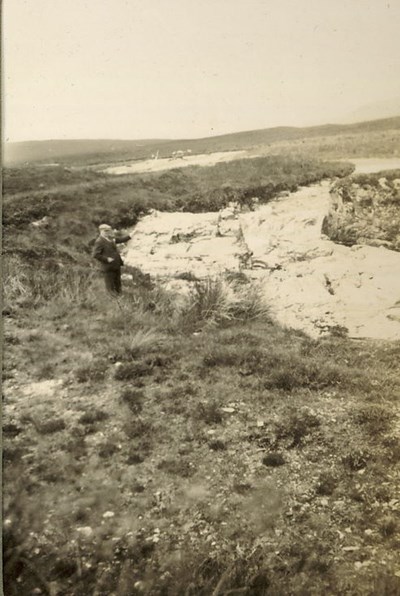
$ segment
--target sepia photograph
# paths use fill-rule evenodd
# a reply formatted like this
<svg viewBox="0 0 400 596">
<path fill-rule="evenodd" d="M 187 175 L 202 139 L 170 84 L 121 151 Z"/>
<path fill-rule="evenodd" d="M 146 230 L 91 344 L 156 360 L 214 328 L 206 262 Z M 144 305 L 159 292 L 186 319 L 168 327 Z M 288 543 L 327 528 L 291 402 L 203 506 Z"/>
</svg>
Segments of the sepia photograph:
<svg viewBox="0 0 400 596">
<path fill-rule="evenodd" d="M 400 596 L 400 2 L 391 0 L 4 0 L 2 4 L 2 458 L 2 587 L 4 596 Z"/>
</svg>

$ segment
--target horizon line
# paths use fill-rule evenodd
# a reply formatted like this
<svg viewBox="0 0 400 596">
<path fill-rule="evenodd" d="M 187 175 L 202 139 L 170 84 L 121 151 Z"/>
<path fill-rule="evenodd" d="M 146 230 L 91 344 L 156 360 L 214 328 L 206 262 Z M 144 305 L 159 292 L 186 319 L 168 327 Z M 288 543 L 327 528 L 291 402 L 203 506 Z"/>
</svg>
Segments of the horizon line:
<svg viewBox="0 0 400 596">
<path fill-rule="evenodd" d="M 132 138 L 102 137 L 95 137 L 77 138 L 78 137 L 65 138 L 26 139 L 17 141 L 7 140 L 3 140 L 3 144 L 34 143 L 59 142 L 106 141 L 147 142 L 159 142 L 194 141 L 198 141 L 232 135 L 257 132 L 261 131 L 279 129 L 305 129 L 326 127 L 333 126 L 352 126 L 371 122 L 375 122 L 400 118 L 400 114 L 396 115 L 379 118 L 375 118 L 352 122 L 328 122 L 321 124 L 316 124 L 303 126 L 287 125 L 279 125 L 254 129 L 246 129 L 197 137 L 180 137 L 166 138 L 154 137 Z"/>
</svg>

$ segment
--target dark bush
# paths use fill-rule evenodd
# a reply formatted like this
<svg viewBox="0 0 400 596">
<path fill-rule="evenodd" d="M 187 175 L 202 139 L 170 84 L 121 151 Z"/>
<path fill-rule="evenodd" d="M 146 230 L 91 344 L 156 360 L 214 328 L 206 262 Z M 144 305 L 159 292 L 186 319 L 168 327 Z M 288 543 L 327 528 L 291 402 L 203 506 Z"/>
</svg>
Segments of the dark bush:
<svg viewBox="0 0 400 596">
<path fill-rule="evenodd" d="M 122 392 L 121 397 L 122 401 L 127 404 L 132 413 L 137 414 L 141 412 L 143 407 L 143 402 L 144 394 L 143 390 L 140 390 L 127 388 Z"/>
<path fill-rule="evenodd" d="M 150 364 L 144 361 L 134 362 L 126 363 L 122 364 L 116 368 L 114 375 L 116 380 L 133 380 L 137 378 L 153 374 L 155 368 Z"/>
<path fill-rule="evenodd" d="M 45 422 L 37 423 L 36 427 L 39 433 L 44 435 L 53 433 L 58 432 L 65 429 L 66 425 L 64 420 L 60 418 L 61 419 L 51 419 Z"/>
<path fill-rule="evenodd" d="M 103 444 L 99 447 L 99 451 L 98 453 L 100 458 L 108 458 L 115 454 L 118 450 L 118 447 L 114 443 L 108 442 Z"/>
<path fill-rule="evenodd" d="M 262 458 L 262 462 L 265 466 L 272 467 L 278 467 L 284 465 L 286 462 L 282 454 L 278 453 L 272 452 Z"/>
<path fill-rule="evenodd" d="M 226 450 L 226 445 L 222 440 L 216 439 L 214 440 L 212 440 L 208 443 L 211 450 L 216 451 L 222 451 Z"/>
<path fill-rule="evenodd" d="M 102 421 L 108 418 L 109 414 L 101 410 L 96 410 L 96 409 L 92 411 L 87 411 L 79 418 L 79 422 L 82 424 L 93 424 L 96 422 Z"/>
<path fill-rule="evenodd" d="M 89 364 L 78 367 L 75 371 L 75 376 L 78 382 L 81 383 L 92 381 L 94 382 L 103 380 L 105 376 L 107 369 L 107 363 L 102 360 L 97 360 Z"/>
<path fill-rule="evenodd" d="M 197 419 L 204 421 L 207 425 L 216 424 L 220 424 L 223 419 L 220 409 L 219 404 L 213 400 L 208 402 L 200 402 L 197 406 L 195 415 Z"/>
<path fill-rule="evenodd" d="M 284 421 L 277 426 L 276 435 L 278 440 L 285 439 L 289 439 L 290 443 L 289 447 L 295 447 L 300 445 L 305 437 L 312 433 L 314 429 L 318 428 L 322 422 L 313 414 L 306 412 L 294 412 Z"/>
</svg>

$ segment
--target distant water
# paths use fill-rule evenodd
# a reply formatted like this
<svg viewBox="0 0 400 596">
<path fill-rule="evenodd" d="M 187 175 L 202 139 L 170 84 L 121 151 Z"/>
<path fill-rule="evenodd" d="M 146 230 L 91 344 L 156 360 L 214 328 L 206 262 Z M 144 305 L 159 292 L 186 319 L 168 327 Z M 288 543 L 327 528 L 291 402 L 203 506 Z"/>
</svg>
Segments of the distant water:
<svg viewBox="0 0 400 596">
<path fill-rule="evenodd" d="M 359 159 L 350 159 L 346 160 L 349 161 L 355 165 L 355 173 L 374 173 L 387 170 L 396 169 L 400 169 L 400 158 L 361 158 Z"/>
</svg>

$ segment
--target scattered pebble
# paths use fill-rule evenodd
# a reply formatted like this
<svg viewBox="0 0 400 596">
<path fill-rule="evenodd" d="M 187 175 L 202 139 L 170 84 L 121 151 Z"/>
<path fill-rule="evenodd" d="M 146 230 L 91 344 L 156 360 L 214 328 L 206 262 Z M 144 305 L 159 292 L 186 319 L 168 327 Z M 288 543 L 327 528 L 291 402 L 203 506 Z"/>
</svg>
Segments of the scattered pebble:
<svg viewBox="0 0 400 596">
<path fill-rule="evenodd" d="M 112 511 L 107 511 L 103 514 L 103 518 L 111 518 L 115 516 L 115 513 Z"/>
<path fill-rule="evenodd" d="M 93 534 L 94 533 L 92 528 L 88 526 L 84 526 L 86 527 L 78 527 L 77 530 L 80 534 L 86 538 L 90 538 Z"/>
<path fill-rule="evenodd" d="M 354 564 L 355 569 L 358 570 L 362 568 L 363 566 L 362 562 L 358 561 L 357 560 Z"/>
</svg>

